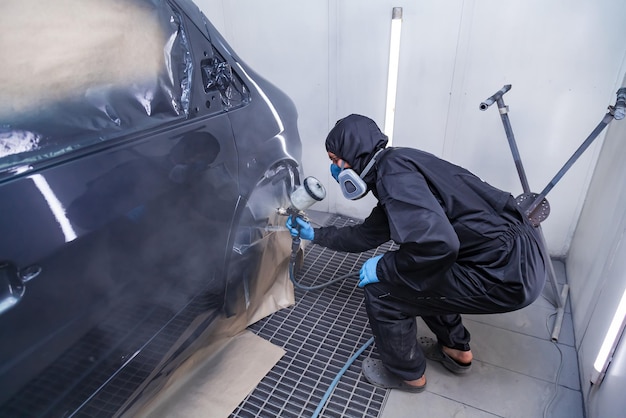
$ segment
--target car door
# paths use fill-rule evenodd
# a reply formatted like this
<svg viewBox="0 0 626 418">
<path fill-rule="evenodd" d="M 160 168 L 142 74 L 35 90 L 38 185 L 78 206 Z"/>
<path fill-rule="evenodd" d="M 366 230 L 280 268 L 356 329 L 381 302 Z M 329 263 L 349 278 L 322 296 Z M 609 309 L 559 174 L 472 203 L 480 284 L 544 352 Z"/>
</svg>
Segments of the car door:
<svg viewBox="0 0 626 418">
<path fill-rule="evenodd" d="M 170 50 L 170 85 L 165 81 L 143 96 L 132 90 L 103 93 L 96 103 L 61 102 L 44 118 L 33 118 L 30 131 L 27 118 L 2 132 L 5 143 L 25 143 L 32 135 L 55 139 L 55 153 L 42 146 L 31 147 L 27 153 L 8 153 L 0 159 L 0 234 L 0 395 L 1 413 L 42 415 L 73 410 L 100 389 L 132 359 L 141 359 L 141 351 L 200 293 L 207 298 L 206 308 L 217 311 L 222 308 L 224 289 L 223 271 L 234 213 L 239 198 L 237 153 L 225 107 L 233 105 L 221 99 L 217 81 L 220 72 L 200 71 L 201 65 L 213 66 L 210 42 L 174 8 L 165 20 L 174 41 Z M 93 108 L 106 110 L 97 141 L 85 141 L 92 131 Z M 144 360 L 145 376 L 160 362 L 160 353 Z M 192 49 L 189 40 L 194 39 L 199 50 Z M 108 122 L 113 127 L 110 135 L 105 134 Z"/>
</svg>

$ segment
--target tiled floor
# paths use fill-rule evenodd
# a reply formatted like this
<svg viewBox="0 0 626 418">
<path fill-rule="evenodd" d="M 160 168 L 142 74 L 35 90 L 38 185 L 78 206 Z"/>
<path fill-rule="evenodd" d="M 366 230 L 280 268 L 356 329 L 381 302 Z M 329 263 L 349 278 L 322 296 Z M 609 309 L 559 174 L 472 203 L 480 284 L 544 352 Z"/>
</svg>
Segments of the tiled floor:
<svg viewBox="0 0 626 418">
<path fill-rule="evenodd" d="M 584 418 L 584 412 L 570 307 L 568 302 L 558 342 L 554 343 L 550 339 L 555 313 L 550 285 L 546 285 L 543 295 L 530 306 L 515 312 L 493 315 L 464 315 L 464 324 L 472 335 L 473 371 L 467 375 L 459 376 L 453 375 L 438 364 L 429 363 L 426 374 L 428 382 L 427 390 L 420 394 L 409 394 L 393 390 L 387 392 L 387 399 L 380 413 L 381 418 L 424 417 L 525 417 Z M 555 261 L 554 265 L 559 283 L 566 283 L 565 270 L 563 262 Z M 419 335 L 432 335 L 424 324 L 418 322 Z"/>
<path fill-rule="evenodd" d="M 387 418 L 416 417 L 531 417 L 584 418 L 583 406 L 570 310 L 567 308 L 558 343 L 553 343 L 550 338 L 555 314 L 548 285 L 543 296 L 530 306 L 519 311 L 495 315 L 464 315 L 464 323 L 472 335 L 472 350 L 474 354 L 473 371 L 466 376 L 454 376 L 438 364 L 429 364 L 427 371 L 428 387 L 426 392 L 416 396 L 391 390 L 380 417 Z M 555 269 L 561 283 L 565 279 L 563 262 L 555 261 Z M 432 335 L 423 323 L 419 328 L 421 335 Z"/>
</svg>

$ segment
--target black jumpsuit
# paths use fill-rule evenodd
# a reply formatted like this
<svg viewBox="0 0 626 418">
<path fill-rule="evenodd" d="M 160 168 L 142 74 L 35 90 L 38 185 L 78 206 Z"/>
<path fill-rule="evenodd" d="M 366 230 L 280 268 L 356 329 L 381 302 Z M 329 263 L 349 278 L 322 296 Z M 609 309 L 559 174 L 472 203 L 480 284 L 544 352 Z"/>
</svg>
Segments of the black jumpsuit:
<svg viewBox="0 0 626 418">
<path fill-rule="evenodd" d="M 366 309 L 379 353 L 384 364 L 389 370 L 406 380 L 415 380 L 423 375 L 426 365 L 423 353 L 417 341 L 415 317 L 420 315 L 443 346 L 468 351 L 470 335 L 463 325 L 459 314 L 483 314 L 513 311 L 527 306 L 539 296 L 545 283 L 545 264 L 540 248 L 538 232 L 520 212 L 512 196 L 487 184 L 468 171 L 425 152 L 410 148 L 387 148 L 377 156 L 374 168 L 364 179 L 378 200 L 378 204 L 362 224 L 346 228 L 326 227 L 315 229 L 314 243 L 339 251 L 360 252 L 374 248 L 390 240 L 399 245 L 398 250 L 387 252 L 378 262 L 376 271 L 380 282 L 364 286 Z M 386 139 L 371 120 L 356 114 L 339 122 L 326 140 L 327 149 L 350 163 L 358 173 L 378 149 L 386 145 Z"/>
</svg>

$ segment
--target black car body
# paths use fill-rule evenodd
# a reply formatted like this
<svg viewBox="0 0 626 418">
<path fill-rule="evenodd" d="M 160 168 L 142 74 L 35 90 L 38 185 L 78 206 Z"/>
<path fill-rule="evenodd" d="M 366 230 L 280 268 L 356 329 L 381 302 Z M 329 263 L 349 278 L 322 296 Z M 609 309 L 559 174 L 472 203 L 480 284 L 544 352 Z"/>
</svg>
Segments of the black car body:
<svg viewBox="0 0 626 418">
<path fill-rule="evenodd" d="M 159 389 L 159 382 L 191 354 L 202 339 L 205 343 L 219 322 L 234 317 L 245 327 L 248 312 L 276 276 L 284 273 L 289 252 L 289 236 L 273 227 L 281 223 L 275 208 L 287 204 L 290 191 L 299 183 L 298 163 L 301 151 L 295 107 L 290 99 L 244 64 L 195 5 L 189 0 L 76 1 L 76 6 L 95 16 L 94 3 L 108 10 L 98 18 L 114 28 L 101 28 L 107 41 L 85 47 L 86 56 L 64 56 L 61 64 L 71 78 L 58 80 L 55 66 L 33 69 L 20 64 L 26 74 L 11 73 L 35 90 L 3 84 L 0 124 L 0 416 L 109 416 L 126 412 Z M 39 18 L 49 30 L 66 35 L 45 37 L 38 48 L 64 48 L 63 42 L 88 42 L 86 30 L 67 39 L 74 25 L 44 14 Z M 117 40 L 131 37 L 128 27 L 136 28 L 143 38 L 128 41 L 132 50 L 158 50 L 155 71 L 140 75 L 144 58 L 131 56 Z M 7 8 L 2 45 L 23 48 L 21 28 L 32 28 Z M 85 19 L 78 11 L 65 10 L 58 12 L 77 25 Z M 122 78 L 116 60 L 127 60 L 133 67 Z M 55 2 L 41 2 L 41 8 L 53 9 Z M 29 51 L 34 62 L 39 51 Z M 97 64 L 86 70 L 91 59 Z M 161 35 L 147 37 L 154 30 Z"/>
</svg>

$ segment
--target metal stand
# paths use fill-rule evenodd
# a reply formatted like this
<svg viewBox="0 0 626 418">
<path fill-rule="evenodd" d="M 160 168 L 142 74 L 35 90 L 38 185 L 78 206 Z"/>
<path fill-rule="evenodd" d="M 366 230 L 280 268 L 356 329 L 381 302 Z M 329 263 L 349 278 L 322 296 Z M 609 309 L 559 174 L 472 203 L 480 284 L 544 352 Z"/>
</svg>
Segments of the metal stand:
<svg viewBox="0 0 626 418">
<path fill-rule="evenodd" d="M 548 251 L 547 244 L 540 223 L 548 217 L 550 209 L 549 204 L 545 198 L 548 193 L 603 130 L 613 119 L 623 119 L 625 112 L 626 88 L 620 88 L 617 92 L 617 100 L 615 106 L 609 106 L 607 113 L 598 125 L 548 184 L 541 193 L 537 194 L 531 192 L 515 140 L 508 116 L 508 108 L 505 104 L 502 96 L 511 89 L 511 85 L 506 85 L 479 105 L 480 110 L 485 110 L 494 103 L 497 103 L 498 108 L 524 193 L 516 198 L 517 202 L 531 222 L 538 229 L 541 240 L 541 246 L 542 254 L 547 263 L 549 279 L 556 302 L 556 317 L 551 336 L 551 341 L 558 341 L 564 314 L 564 310 L 570 287 L 565 283 L 559 293 L 555 271 Z"/>
</svg>

